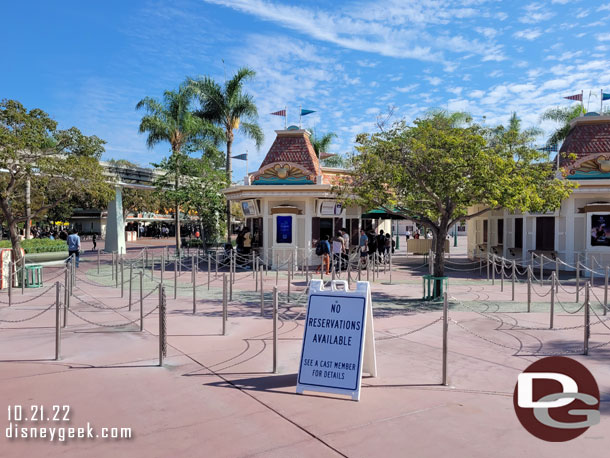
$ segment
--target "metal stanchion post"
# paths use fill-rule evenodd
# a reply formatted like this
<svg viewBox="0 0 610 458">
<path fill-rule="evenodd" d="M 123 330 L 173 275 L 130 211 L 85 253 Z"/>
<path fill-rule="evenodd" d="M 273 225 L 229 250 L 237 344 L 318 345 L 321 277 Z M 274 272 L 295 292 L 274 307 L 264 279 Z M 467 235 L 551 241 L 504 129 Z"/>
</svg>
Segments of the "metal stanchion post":
<svg viewBox="0 0 610 458">
<path fill-rule="evenodd" d="M 222 304 L 222 336 L 226 335 L 226 330 L 227 314 L 228 316 L 227 309 L 228 305 L 227 301 L 228 295 L 227 281 L 227 277 L 226 273 L 223 273 L 223 288 L 222 299 L 223 297 Z"/>
<path fill-rule="evenodd" d="M 531 298 L 532 278 L 532 268 L 531 266 L 527 266 L 527 311 L 530 312 L 531 310 Z"/>
<path fill-rule="evenodd" d="M 492 267 L 491 265 L 492 271 L 492 285 L 496 284 L 495 283 L 496 262 L 496 256 L 494 255 L 492 255 Z"/>
<path fill-rule="evenodd" d="M 161 285 L 159 289 L 159 366 L 163 366 L 165 331 L 163 326 L 165 318 L 165 302 L 164 297 L 165 287 Z"/>
<path fill-rule="evenodd" d="M 160 284 L 163 284 L 163 280 L 165 269 L 165 250 L 162 250 L 161 258 L 160 277 Z"/>
<path fill-rule="evenodd" d="M 193 283 L 192 281 L 193 288 L 193 292 L 192 290 L 193 298 L 192 296 L 193 302 L 193 314 L 197 313 L 196 312 L 196 286 L 197 288 L 196 281 L 196 276 L 194 271 L 193 269 Z M 193 268 L 194 269 L 194 265 Z"/>
<path fill-rule="evenodd" d="M 275 283 L 277 287 L 279 280 L 279 253 L 276 253 L 276 265 L 275 263 L 276 271 L 276 281 Z"/>
<path fill-rule="evenodd" d="M 253 279 L 256 279 L 256 275 L 255 260 L 256 258 L 255 253 L 253 250 L 251 253 L 251 267 L 252 269 Z"/>
<path fill-rule="evenodd" d="M 155 257 L 154 253 L 152 254 L 151 255 L 151 263 L 150 276 L 152 281 L 154 281 L 154 277 L 155 261 Z"/>
<path fill-rule="evenodd" d="M 580 261 L 578 260 L 576 264 L 576 302 L 579 303 L 580 289 Z"/>
<path fill-rule="evenodd" d="M 511 291 L 512 291 L 511 295 L 513 302 L 515 299 L 515 278 L 517 274 L 517 264 L 513 259 L 512 266 L 512 275 L 510 280 L 511 284 Z"/>
<path fill-rule="evenodd" d="M 605 316 L 608 312 L 608 267 L 607 265 L 604 271 L 604 314 Z"/>
<path fill-rule="evenodd" d="M 442 385 L 447 386 L 447 367 L 448 345 L 448 297 L 447 292 L 444 292 L 443 311 L 443 348 L 442 371 Z"/>
<path fill-rule="evenodd" d="M 194 283 L 195 281 L 195 256 L 193 255 L 191 255 L 191 282 Z"/>
<path fill-rule="evenodd" d="M 143 273 L 141 270 L 139 273 L 139 290 L 140 294 L 139 297 L 140 325 L 140 331 L 143 331 L 143 321 L 144 317 L 143 310 Z"/>
<path fill-rule="evenodd" d="M 260 313 L 262 317 L 264 314 L 264 297 L 263 276 L 263 272 L 262 267 L 259 272 L 260 280 Z"/>
<path fill-rule="evenodd" d="M 542 286 L 544 283 L 544 255 L 542 255 L 539 257 L 540 267 L 540 285 Z"/>
<path fill-rule="evenodd" d="M 61 325 L 60 302 L 60 283 L 56 281 L 56 305 L 55 336 L 55 359 L 56 361 L 60 359 L 61 332 Z"/>
<path fill-rule="evenodd" d="M 556 264 L 555 269 L 556 282 L 555 287 L 556 285 L 556 291 L 558 294 L 559 290 L 559 259 L 557 256 L 555 260 Z"/>
<path fill-rule="evenodd" d="M 487 281 L 489 281 L 490 277 L 490 268 L 489 253 L 486 253 L 486 265 Z"/>
<path fill-rule="evenodd" d="M 233 291 L 234 273 L 234 269 L 235 261 L 232 253 L 230 258 L 229 275 L 229 301 L 233 301 Z"/>
<path fill-rule="evenodd" d="M 390 285 L 392 282 L 392 253 L 390 248 L 389 259 L 389 279 Z"/>
<path fill-rule="evenodd" d="M 61 327 L 66 327 L 67 323 L 67 310 L 69 306 L 70 298 L 70 284 L 71 280 L 69 270 L 65 270 L 65 278 L 64 293 L 65 291 L 63 310 L 63 326 Z"/>
<path fill-rule="evenodd" d="M 259 291 L 258 290 L 258 273 L 260 261 L 261 260 L 257 257 L 256 257 L 253 262 L 253 277 L 255 280 L 255 292 Z"/>
<path fill-rule="evenodd" d="M 505 267 L 505 263 L 504 258 L 501 258 L 501 291 L 502 293 L 504 289 L 504 285 Z"/>
<path fill-rule="evenodd" d="M 594 258 L 595 257 L 591 256 L 590 261 L 590 267 L 591 287 L 595 286 L 594 285 L 594 276 L 595 272 L 594 267 L 595 267 L 594 262 Z"/>
<path fill-rule="evenodd" d="M 178 276 L 177 265 L 178 264 L 174 263 L 174 299 L 178 298 L 177 297 L 177 278 Z"/>
<path fill-rule="evenodd" d="M 552 272 L 551 277 L 550 303 L 550 329 L 553 329 L 554 320 L 554 316 L 555 294 L 555 283 L 556 279 L 555 272 Z"/>
<path fill-rule="evenodd" d="M 131 311 L 132 307 L 132 288 L 133 268 L 133 264 L 130 264 L 129 275 L 129 304 L 128 302 L 129 311 Z"/>
<path fill-rule="evenodd" d="M 290 299 L 291 281 L 291 273 L 293 268 L 293 264 L 291 263 L 290 262 L 287 278 L 287 302 L 290 303 Z"/>
<path fill-rule="evenodd" d="M 218 251 L 215 251 L 215 278 L 219 277 L 218 276 Z"/>
<path fill-rule="evenodd" d="M 273 289 L 273 373 L 277 373 L 277 347 L 278 341 L 277 328 L 278 306 L 278 290 L 275 286 Z"/>
<path fill-rule="evenodd" d="M 370 274 L 370 270 L 371 260 L 367 253 L 366 263 L 367 269 L 366 274 L 367 272 L 366 278 L 367 276 L 367 281 L 369 281 Z"/>
<path fill-rule="evenodd" d="M 114 252 L 115 251 L 111 252 L 111 278 L 113 281 L 115 276 L 114 265 Z"/>
<path fill-rule="evenodd" d="M 589 346 L 590 330 L 590 295 L 589 297 L 590 291 L 590 286 L 589 282 L 586 282 L 585 287 L 585 293 L 584 316 L 584 337 L 583 354 L 588 355 Z"/>
<path fill-rule="evenodd" d="M 26 280 L 26 276 L 25 262 L 25 258 L 22 258 L 21 263 L 21 288 L 22 296 L 24 293 L 25 286 Z"/>
<path fill-rule="evenodd" d="M 100 251 L 102 250 L 98 249 L 97 252 L 97 273 L 99 276 L 100 272 L 101 255 Z"/>
<path fill-rule="evenodd" d="M 8 285 L 8 306 L 10 307 L 12 304 L 12 298 L 13 278 L 13 271 L 14 265 L 13 263 L 9 261 Z"/>
<path fill-rule="evenodd" d="M 121 267 L 121 272 L 120 270 L 121 275 L 120 278 L 121 286 L 121 298 L 125 297 L 124 296 L 124 260 L 122 256 L 120 261 Z"/>
<path fill-rule="evenodd" d="M 212 254 L 208 253 L 208 276 L 207 287 L 208 291 L 210 289 L 211 275 L 211 255 Z"/>
</svg>

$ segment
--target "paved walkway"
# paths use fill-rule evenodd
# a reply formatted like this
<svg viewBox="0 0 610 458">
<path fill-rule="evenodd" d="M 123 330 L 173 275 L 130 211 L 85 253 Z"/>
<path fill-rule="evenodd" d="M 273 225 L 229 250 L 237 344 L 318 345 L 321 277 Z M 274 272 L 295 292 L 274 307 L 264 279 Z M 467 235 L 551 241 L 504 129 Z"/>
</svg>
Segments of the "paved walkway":
<svg viewBox="0 0 610 458">
<path fill-rule="evenodd" d="M 163 367 L 158 367 L 158 293 L 154 289 L 160 279 L 159 265 L 152 275 L 148 268 L 143 277 L 144 302 L 144 332 L 139 331 L 139 277 L 134 276 L 131 312 L 128 303 L 128 281 L 122 295 L 111 276 L 110 256 L 103 257 L 99 276 L 94 253 L 83 257 L 61 341 L 61 361 L 54 361 L 55 308 L 31 320 L 15 323 L 0 322 L 0 390 L 7 405 L 23 405 L 24 417 L 32 405 L 43 405 L 48 413 L 54 405 L 70 405 L 70 426 L 92 425 L 98 434 L 102 427 L 131 427 L 132 439 L 72 439 L 63 444 L 42 439 L 0 439 L 0 456 L 151 456 L 280 457 L 373 456 L 544 457 L 601 456 L 609 450 L 610 388 L 610 329 L 599 303 L 593 305 L 590 356 L 582 356 L 583 314 L 575 300 L 573 281 L 566 279 L 556 297 L 553 331 L 547 330 L 550 318 L 549 285 L 536 285 L 528 314 L 526 283 L 516 282 L 514 302 L 510 283 L 480 279 L 477 269 L 458 273 L 450 281 L 449 386 L 441 386 L 441 304 L 421 302 L 420 260 L 398 260 L 390 284 L 388 271 L 372 284 L 379 377 L 364 379 L 360 403 L 321 395 L 295 395 L 295 388 L 303 325 L 305 278 L 297 274 L 291 284 L 291 304 L 287 303 L 288 276 L 282 271 L 277 277 L 281 309 L 278 374 L 272 374 L 270 291 L 277 281 L 274 271 L 264 276 L 265 312 L 260 316 L 260 298 L 251 272 L 237 272 L 225 337 L 221 335 L 221 277 L 211 272 L 209 290 L 207 272 L 197 273 L 197 312 L 193 314 L 191 272 L 179 274 L 174 300 L 172 265 L 163 273 L 168 301 L 168 353 Z M 529 435 L 519 424 L 511 403 L 517 375 L 540 356 L 568 351 L 593 372 L 602 392 L 602 423 L 572 442 L 557 444 L 543 442 Z M 21 320 L 37 314 L 55 301 L 54 280 L 64 277 L 59 269 L 46 269 L 45 290 L 14 292 L 12 308 L 7 306 L 7 292 L 0 293 L 0 320 Z M 40 426 L 68 426 L 60 422 L 44 422 Z M 601 298 L 604 289 L 598 285 L 593 291 Z M 139 251 L 130 249 L 128 257 L 136 257 Z M 5 416 L 1 431 L 10 425 Z"/>
</svg>

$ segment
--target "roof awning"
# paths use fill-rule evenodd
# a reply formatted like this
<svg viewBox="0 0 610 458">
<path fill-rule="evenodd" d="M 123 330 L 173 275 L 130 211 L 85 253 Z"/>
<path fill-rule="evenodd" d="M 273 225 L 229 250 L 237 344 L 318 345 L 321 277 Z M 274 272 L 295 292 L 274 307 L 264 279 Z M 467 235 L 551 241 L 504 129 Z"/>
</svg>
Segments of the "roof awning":
<svg viewBox="0 0 610 458">
<path fill-rule="evenodd" d="M 386 210 L 377 208 L 379 209 L 374 209 L 367 212 L 361 215 L 361 219 L 384 219 L 401 220 L 408 219 L 404 217 L 387 212 Z"/>
</svg>

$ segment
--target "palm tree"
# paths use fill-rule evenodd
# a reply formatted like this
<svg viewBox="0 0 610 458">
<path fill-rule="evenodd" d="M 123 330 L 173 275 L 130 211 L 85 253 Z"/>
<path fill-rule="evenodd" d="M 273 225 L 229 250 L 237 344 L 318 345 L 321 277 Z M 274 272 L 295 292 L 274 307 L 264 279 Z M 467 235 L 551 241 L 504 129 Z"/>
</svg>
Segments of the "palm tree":
<svg viewBox="0 0 610 458">
<path fill-rule="evenodd" d="M 521 148 L 530 149 L 536 138 L 543 134 L 542 130 L 535 127 L 531 127 L 524 130 L 521 129 L 521 120 L 514 112 L 509 120 L 508 126 L 499 125 L 491 130 L 490 144 L 504 147 L 512 155 L 519 154 Z"/>
<path fill-rule="evenodd" d="M 239 69 L 235 75 L 222 86 L 209 77 L 194 79 L 189 79 L 189 86 L 200 103 L 200 109 L 194 112 L 199 118 L 213 123 L 223 129 L 226 145 L 226 161 L 225 166 L 228 183 L 232 184 L 232 168 L 231 161 L 232 147 L 235 137 L 235 130 L 254 140 L 258 149 L 262 145 L 264 138 L 262 130 L 257 123 L 258 113 L 253 97 L 243 91 L 243 83 L 255 76 L 255 71 L 245 67 Z M 228 201 L 226 208 L 227 222 L 227 239 L 230 243 L 231 208 Z"/>
<path fill-rule="evenodd" d="M 586 111 L 580 103 L 574 106 L 561 107 L 549 109 L 542 114 L 541 120 L 548 120 L 560 123 L 560 126 L 551 135 L 547 141 L 547 146 L 556 145 L 562 142 L 567 137 L 570 130 L 570 122 L 576 118 L 584 115 Z"/>
<path fill-rule="evenodd" d="M 327 152 L 331 144 L 333 139 L 338 137 L 335 133 L 331 132 L 321 136 L 318 136 L 316 132 L 314 131 L 312 136 L 310 137 L 310 141 L 317 157 L 320 158 L 320 153 Z"/>
<path fill-rule="evenodd" d="M 194 115 L 190 110 L 190 104 L 193 94 L 191 88 L 187 85 L 183 85 L 176 91 L 165 91 L 162 102 L 147 96 L 136 104 L 136 110 L 144 109 L 147 113 L 142 117 L 138 132 L 148 134 L 146 143 L 150 149 L 157 144 L 166 141 L 170 143 L 173 158 L 178 158 L 183 148 L 190 143 L 200 140 L 214 134 L 214 128 L 209 123 Z M 176 246 L 177 253 L 180 254 L 180 234 L 179 203 L 176 199 L 175 204 Z M 179 184 L 179 175 L 178 170 L 175 175 L 174 187 L 177 192 Z"/>
</svg>

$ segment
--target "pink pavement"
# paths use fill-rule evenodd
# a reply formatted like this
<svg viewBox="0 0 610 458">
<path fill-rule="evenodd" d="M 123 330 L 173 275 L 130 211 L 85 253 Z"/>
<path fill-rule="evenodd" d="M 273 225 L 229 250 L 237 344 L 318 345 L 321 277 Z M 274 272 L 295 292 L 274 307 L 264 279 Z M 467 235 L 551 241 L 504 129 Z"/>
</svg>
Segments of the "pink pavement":
<svg viewBox="0 0 610 458">
<path fill-rule="evenodd" d="M 364 377 L 360 403 L 322 394 L 296 395 L 295 390 L 304 320 L 304 278 L 298 273 L 292 283 L 292 303 L 286 303 L 287 275 L 280 272 L 278 286 L 282 293 L 279 338 L 279 373 L 272 374 L 272 329 L 270 292 L 275 283 L 275 272 L 263 277 L 266 296 L 265 313 L 261 318 L 259 298 L 251 272 L 238 272 L 234 288 L 234 301 L 230 303 L 226 337 L 222 335 L 221 278 L 212 273 L 209 291 L 207 271 L 197 273 L 197 312 L 193 315 L 191 273 L 181 273 L 177 299 L 173 300 L 173 270 L 166 271 L 168 352 L 162 368 L 158 366 L 158 297 L 155 291 L 144 300 L 144 332 L 139 331 L 138 287 L 134 286 L 132 311 L 128 306 L 128 292 L 112 287 L 108 254 L 102 258 L 101 276 L 97 275 L 95 253 L 84 254 L 61 341 L 61 360 L 54 361 L 55 307 L 32 320 L 15 323 L 0 322 L 0 389 L 4 403 L 0 457 L 58 456 L 77 457 L 135 456 L 294 457 L 407 457 L 542 457 L 603 456 L 609 448 L 610 386 L 609 348 L 610 332 L 601 322 L 592 328 L 590 356 L 570 355 L 594 373 L 602 394 L 601 424 L 591 427 L 583 436 L 566 443 L 548 443 L 531 436 L 518 422 L 511 401 L 518 373 L 547 353 L 578 349 L 582 344 L 583 327 L 554 331 L 517 331 L 514 324 L 534 328 L 548 327 L 548 299 L 536 296 L 532 313 L 525 313 L 525 284 L 517 283 L 515 302 L 511 302 L 511 285 L 481 280 L 476 270 L 450 280 L 451 319 L 459 323 L 449 327 L 449 386 L 441 386 L 441 308 L 421 302 L 421 274 L 398 262 L 390 285 L 387 272 L 372 285 L 373 291 L 378 378 Z M 54 405 L 70 405 L 70 422 L 39 422 L 38 426 L 92 426 L 98 434 L 103 427 L 131 427 L 132 439 L 68 439 L 64 442 L 41 439 L 6 439 L 8 406 L 22 405 L 26 417 L 32 405 L 43 405 L 48 413 Z M 14 303 L 9 309 L 5 290 L 0 295 L 0 320 L 20 320 L 37 314 L 56 300 L 52 276 L 62 277 L 58 268 L 49 268 L 43 290 L 13 291 Z M 579 326 L 583 317 L 557 308 L 555 319 L 556 328 Z M 574 298 L 562 290 L 557 297 L 570 312 L 575 309 Z M 155 287 L 146 271 L 145 294 Z M 139 251 L 131 249 L 127 257 L 135 257 Z M 539 294 L 549 289 L 538 285 Z M 126 327 L 112 326 L 133 321 Z"/>
</svg>

